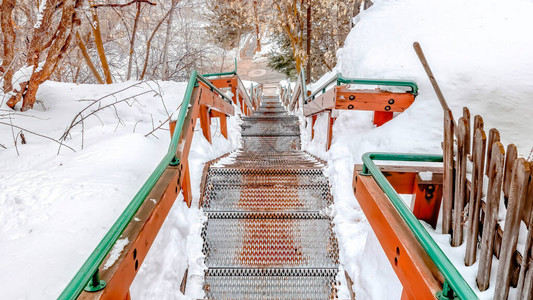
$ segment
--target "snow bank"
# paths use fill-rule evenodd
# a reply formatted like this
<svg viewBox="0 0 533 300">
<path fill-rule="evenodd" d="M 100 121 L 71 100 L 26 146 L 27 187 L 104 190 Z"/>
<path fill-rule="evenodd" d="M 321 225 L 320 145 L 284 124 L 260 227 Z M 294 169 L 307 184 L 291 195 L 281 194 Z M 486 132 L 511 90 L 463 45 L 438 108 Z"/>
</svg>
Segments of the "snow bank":
<svg viewBox="0 0 533 300">
<path fill-rule="evenodd" d="M 4 106 L 0 107 L 0 121 L 22 127 L 28 144 L 14 146 L 13 137 L 20 132 L 0 123 L 0 143 L 8 149 L 0 148 L 0 263 L 2 269 L 0 280 L 3 284 L 2 296 L 7 299 L 52 299 L 57 297 L 145 181 L 167 151 L 170 139 L 167 123 L 149 137 L 144 136 L 175 113 L 182 99 L 187 83 L 165 82 L 127 82 L 108 85 L 82 85 L 47 82 L 40 87 L 37 97 L 43 104 L 37 103 L 34 110 L 23 113 L 16 113 Z M 169 299 L 179 297 L 179 289 L 163 289 L 177 277 L 179 284 L 187 263 L 192 257 L 187 252 L 199 237 L 198 227 L 202 221 L 199 209 L 189 209 L 178 199 L 153 246 L 164 255 L 155 258 L 151 251 L 135 282 L 151 287 L 150 291 L 132 287 L 132 295 Z M 197 127 L 190 155 L 191 179 L 197 208 L 199 179 L 202 171 L 202 163 L 235 148 L 239 139 L 237 120 L 231 119 L 228 123 L 231 139 L 227 142 L 213 124 L 214 142 L 212 146 L 207 142 Z M 63 146 L 57 156 L 59 145 L 49 140 L 33 135 L 31 131 L 57 139 L 62 136 L 76 114 L 99 98 L 102 107 L 123 99 L 127 100 L 97 113 L 74 128 L 65 143 L 77 152 Z M 94 104 L 84 115 L 99 106 Z M 201 255 L 201 251 L 195 250 L 196 255 Z M 199 293 L 192 290 L 193 297 Z"/>
<path fill-rule="evenodd" d="M 413 105 L 405 112 L 377 129 L 371 123 L 373 113 L 340 111 L 333 129 L 333 144 L 329 152 L 325 152 L 326 116 L 320 116 L 315 125 L 315 139 L 309 142 L 310 132 L 306 131 L 303 138 L 304 148 L 328 161 L 327 174 L 333 184 L 336 215 L 335 220 L 342 264 L 354 281 L 356 295 L 366 299 L 392 299 L 401 297 L 401 286 L 394 274 L 353 194 L 351 183 L 354 164 L 361 163 L 361 156 L 368 151 L 441 153 L 443 112 L 412 46 L 413 41 L 420 42 L 456 118 L 462 115 L 462 106 L 469 106 L 472 115 L 479 114 L 484 118 L 486 128 L 499 128 L 504 143 L 514 142 L 526 157 L 533 145 L 531 136 L 533 104 L 530 99 L 533 89 L 533 57 L 531 53 L 533 38 L 526 30 L 533 27 L 533 1 L 517 0 L 504 2 L 493 0 L 450 1 L 422 0 L 380 0 L 356 18 L 356 25 L 347 38 L 344 49 L 339 50 L 336 69 L 311 86 L 316 88 L 338 71 L 346 77 L 414 80 L 420 86 L 420 92 Z M 481 297 L 488 297 L 486 292 Z"/>
<path fill-rule="evenodd" d="M 132 298 L 139 299 L 199 299 L 204 297 L 203 289 L 205 264 L 202 250 L 203 242 L 201 235 L 203 224 L 207 219 L 200 208 L 198 209 L 201 179 L 205 162 L 214 159 L 234 150 L 239 146 L 240 140 L 239 118 L 228 118 L 228 132 L 229 140 L 225 139 L 220 133 L 216 133 L 212 145 L 205 139 L 198 123 L 189 155 L 193 201 L 189 209 L 184 202 L 181 193 L 165 221 L 131 287 Z M 185 296 L 180 293 L 180 286 L 184 273 L 188 267 L 187 283 Z M 214 124 L 211 132 L 217 132 L 218 128 L 217 120 L 213 119 Z"/>
</svg>

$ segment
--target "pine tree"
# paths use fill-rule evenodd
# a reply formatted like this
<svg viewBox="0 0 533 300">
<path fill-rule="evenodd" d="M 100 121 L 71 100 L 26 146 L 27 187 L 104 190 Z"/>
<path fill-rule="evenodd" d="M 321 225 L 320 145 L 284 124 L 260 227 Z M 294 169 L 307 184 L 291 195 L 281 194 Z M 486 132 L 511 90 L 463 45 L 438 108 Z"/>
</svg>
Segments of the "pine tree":
<svg viewBox="0 0 533 300">
<path fill-rule="evenodd" d="M 286 75 L 287 77 L 292 78 L 296 77 L 297 73 L 296 68 L 296 64 L 292 50 L 290 42 L 286 35 L 279 34 L 275 40 L 279 48 L 279 51 L 271 50 L 267 57 L 268 59 L 268 66 L 273 69 L 277 71 Z"/>
</svg>

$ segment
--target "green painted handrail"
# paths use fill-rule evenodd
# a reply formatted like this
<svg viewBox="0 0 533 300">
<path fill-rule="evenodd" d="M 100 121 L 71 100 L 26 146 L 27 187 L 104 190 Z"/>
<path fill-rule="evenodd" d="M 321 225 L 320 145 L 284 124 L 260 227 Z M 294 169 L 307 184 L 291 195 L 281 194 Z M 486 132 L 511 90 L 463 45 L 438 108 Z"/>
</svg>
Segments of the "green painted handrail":
<svg viewBox="0 0 533 300">
<path fill-rule="evenodd" d="M 234 64 L 234 70 L 232 71 L 225 72 L 213 73 L 203 74 L 204 77 L 209 77 L 222 76 L 233 75 L 237 75 L 237 60 L 235 57 Z"/>
<path fill-rule="evenodd" d="M 231 103 L 230 99 L 203 76 L 199 74 L 194 69 L 191 73 L 180 110 L 177 118 L 175 130 L 172 136 L 168 151 L 156 168 L 106 234 L 85 262 L 59 296 L 58 299 L 76 299 L 97 272 L 100 266 L 109 252 L 117 241 L 161 176 L 165 170 L 170 165 L 177 165 L 181 161 L 176 156 L 177 147 L 188 111 L 193 91 L 199 80 L 207 85 L 211 90 L 216 92 L 225 100 Z"/>
<path fill-rule="evenodd" d="M 443 162 L 443 155 L 414 154 L 382 153 L 365 153 L 363 156 L 363 169 L 360 175 L 371 175 L 389 199 L 407 225 L 436 266 L 443 275 L 445 279 L 444 286 L 448 285 L 459 298 L 465 300 L 478 299 L 476 294 L 453 265 L 445 254 L 435 242 L 427 231 L 409 209 L 377 166 L 375 165 L 374 160 L 387 161 L 404 161 L 427 162 Z M 439 295 L 443 293 L 441 292 L 436 296 L 440 298 L 447 295 Z"/>
<path fill-rule="evenodd" d="M 204 77 L 216 77 L 221 76 L 236 75 L 236 71 L 230 71 L 226 72 L 214 73 L 203 74 Z"/>
<path fill-rule="evenodd" d="M 215 86 L 207 79 L 206 79 L 204 75 L 196 74 L 197 78 L 197 80 L 207 85 L 210 89 L 210 90 L 215 92 L 222 97 L 225 101 L 230 103 L 231 105 L 232 101 L 231 98 L 230 98 L 223 92 Z"/>
<path fill-rule="evenodd" d="M 349 84 L 372 85 L 388 86 L 403 87 L 410 87 L 411 89 L 410 93 L 414 95 L 418 95 L 418 87 L 416 83 L 412 81 L 393 80 L 385 79 L 377 79 L 379 80 L 371 79 L 354 79 L 341 77 L 343 76 L 340 73 L 337 80 L 337 84 Z"/>
<path fill-rule="evenodd" d="M 412 81 L 391 80 L 385 79 L 365 79 L 347 78 L 343 77 L 341 73 L 337 73 L 319 88 L 314 91 L 310 96 L 306 98 L 306 102 L 308 102 L 310 98 L 312 101 L 320 92 L 324 93 L 327 87 L 334 83 L 337 85 L 346 84 L 372 85 L 388 86 L 401 87 L 410 87 L 411 89 L 410 93 L 416 96 L 418 93 L 418 87 L 416 83 Z"/>
</svg>

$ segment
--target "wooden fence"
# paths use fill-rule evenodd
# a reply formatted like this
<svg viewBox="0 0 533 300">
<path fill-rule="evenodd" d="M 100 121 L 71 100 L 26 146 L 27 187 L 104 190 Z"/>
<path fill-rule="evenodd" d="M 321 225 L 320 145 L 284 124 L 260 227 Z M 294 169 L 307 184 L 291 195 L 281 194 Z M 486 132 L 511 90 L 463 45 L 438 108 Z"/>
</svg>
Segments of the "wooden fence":
<svg viewBox="0 0 533 300">
<path fill-rule="evenodd" d="M 476 280 L 479 290 L 483 291 L 488 288 L 491 275 L 491 268 L 494 256 L 498 259 L 494 299 L 508 299 L 510 287 L 517 287 L 517 299 L 533 299 L 533 250 L 532 246 L 533 224 L 533 181 L 532 177 L 533 163 L 519 156 L 515 144 L 509 144 L 506 149 L 500 141 L 500 133 L 494 128 L 485 133 L 483 118 L 477 114 L 472 121 L 469 110 L 465 106 L 462 117 L 455 121 L 450 110 L 445 111 L 444 126 L 444 166 L 442 218 L 442 232 L 451 234 L 451 245 L 456 247 L 466 243 L 464 262 L 467 266 L 473 265 L 477 258 L 479 262 Z M 528 230 L 524 249 L 516 249 L 522 221 Z M 499 223 L 498 216 L 505 209 L 505 220 Z"/>
</svg>

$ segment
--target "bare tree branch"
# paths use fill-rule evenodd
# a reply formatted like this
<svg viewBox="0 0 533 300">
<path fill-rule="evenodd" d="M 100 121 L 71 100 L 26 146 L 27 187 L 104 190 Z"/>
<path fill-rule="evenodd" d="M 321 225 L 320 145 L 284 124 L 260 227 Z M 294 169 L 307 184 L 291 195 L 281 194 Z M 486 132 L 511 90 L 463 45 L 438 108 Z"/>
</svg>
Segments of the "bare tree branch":
<svg viewBox="0 0 533 300">
<path fill-rule="evenodd" d="M 148 0 L 134 0 L 127 3 L 121 4 L 117 3 L 105 4 L 94 4 L 90 6 L 94 8 L 103 7 L 124 7 L 137 3 L 147 3 L 147 4 L 155 6 L 157 4 L 152 2 L 151 2 Z"/>
<path fill-rule="evenodd" d="M 59 144 L 63 144 L 61 142 L 53 138 L 43 135 L 19 126 L 8 123 L 2 122 L 0 120 L 0 124 L 8 126 L 12 126 L 10 127 L 15 128 L 22 130 L 23 130 L 34 135 L 47 139 Z M 75 152 L 76 152 L 74 149 L 67 145 L 64 146 L 66 147 Z M 18 150 L 17 151 L 18 153 Z"/>
</svg>

